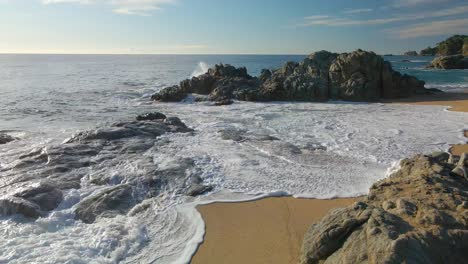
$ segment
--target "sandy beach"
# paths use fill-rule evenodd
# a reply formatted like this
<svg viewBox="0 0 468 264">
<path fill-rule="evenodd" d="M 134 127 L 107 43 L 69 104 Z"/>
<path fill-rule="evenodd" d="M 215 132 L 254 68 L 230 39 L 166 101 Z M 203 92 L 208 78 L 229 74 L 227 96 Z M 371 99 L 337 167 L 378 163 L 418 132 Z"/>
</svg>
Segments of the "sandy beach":
<svg viewBox="0 0 468 264">
<path fill-rule="evenodd" d="M 342 207 L 352 204 L 356 199 L 335 199 L 331 200 L 297 199 L 290 197 L 281 197 L 277 198 L 268 198 L 256 201 L 236 203 L 216 203 L 198 207 L 198 209 L 202 215 L 206 225 L 205 241 L 200 247 L 192 261 L 195 264 L 226 263 L 267 263 L 271 264 L 278 263 L 297 263 L 301 248 L 303 236 L 312 223 L 317 221 L 333 208 Z"/>
<path fill-rule="evenodd" d="M 303 237 L 310 225 L 319 220 L 329 211 L 335 208 L 346 206 L 353 203 L 358 198 L 326 200 L 306 199 L 297 199 L 290 197 L 282 197 L 280 198 L 269 198 L 251 202 L 233 203 L 216 203 L 198 207 L 206 225 L 205 241 L 201 245 L 192 260 L 193 264 L 226 263 L 298 263 Z M 443 93 L 435 95 L 430 95 L 398 100 L 385 103 L 396 103 L 422 105 L 433 105 L 450 106 L 450 111 L 468 112 L 468 94 L 462 93 Z M 454 145 L 451 150 L 453 154 L 458 155 L 463 152 L 468 152 L 468 144 Z M 464 133 L 468 138 L 468 132 Z"/>
</svg>

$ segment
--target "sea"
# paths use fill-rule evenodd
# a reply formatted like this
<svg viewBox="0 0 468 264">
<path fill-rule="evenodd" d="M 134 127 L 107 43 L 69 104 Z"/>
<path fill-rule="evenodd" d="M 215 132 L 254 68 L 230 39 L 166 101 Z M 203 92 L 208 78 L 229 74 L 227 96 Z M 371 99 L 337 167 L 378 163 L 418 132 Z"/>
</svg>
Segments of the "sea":
<svg viewBox="0 0 468 264">
<path fill-rule="evenodd" d="M 165 142 L 136 155 L 118 154 L 118 166 L 101 166 L 90 173 L 121 179 L 108 184 L 118 184 L 149 166 L 167 168 L 185 159 L 193 159 L 196 173 L 214 189 L 198 198 L 187 197 L 176 192 L 177 186 L 166 185 L 164 195 L 144 201 L 148 209 L 141 213 L 99 218 L 90 225 L 75 219 L 74 211 L 79 202 L 101 191 L 103 187 L 93 185 L 90 177 L 83 177 L 81 188 L 66 190 L 61 205 L 37 221 L 18 216 L 0 216 L 0 263 L 188 263 L 203 238 L 205 225 L 195 206 L 220 201 L 229 202 L 251 200 L 271 196 L 292 196 L 306 198 L 354 197 L 366 194 L 370 186 L 397 168 L 399 160 L 415 154 L 449 150 L 450 145 L 465 142 L 462 131 L 467 128 L 468 114 L 448 111 L 445 106 L 421 106 L 398 104 L 332 102 L 320 103 L 288 102 L 236 102 L 232 105 L 218 107 L 188 99 L 179 103 L 154 103 L 150 96 L 161 89 L 205 72 L 217 62 L 246 67 L 251 75 L 259 75 L 263 68 L 276 69 L 288 61 L 301 61 L 306 55 L 27 55 L 0 55 L 0 133 L 6 133 L 20 139 L 0 147 L 0 196 L 6 195 L 5 187 L 12 178 L 25 176 L 4 172 L 15 165 L 22 154 L 59 145 L 76 133 L 108 126 L 114 123 L 134 119 L 137 114 L 156 111 L 178 117 L 195 132 L 190 134 L 168 134 L 159 139 Z M 468 92 L 468 71 L 425 69 L 433 57 L 386 56 L 396 70 L 425 80 L 427 88 L 437 88 L 446 92 Z M 239 141 L 225 140 L 219 135 L 222 130 L 241 131 L 248 140 Z M 260 140 L 269 136 L 276 140 Z M 20 173 L 34 175 L 34 171 Z"/>
</svg>

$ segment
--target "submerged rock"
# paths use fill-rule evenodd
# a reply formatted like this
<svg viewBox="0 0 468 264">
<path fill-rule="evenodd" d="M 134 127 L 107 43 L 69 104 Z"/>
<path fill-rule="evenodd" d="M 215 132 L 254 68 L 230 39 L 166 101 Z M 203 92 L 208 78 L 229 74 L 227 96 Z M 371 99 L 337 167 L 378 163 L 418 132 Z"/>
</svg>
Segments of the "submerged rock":
<svg viewBox="0 0 468 264">
<path fill-rule="evenodd" d="M 303 247 L 302 263 L 442 263 L 461 263 L 468 259 L 468 211 L 464 205 L 468 200 L 468 182 L 465 178 L 457 176 L 450 176 L 450 172 L 457 165 L 451 164 L 450 155 L 436 154 L 428 156 L 419 155 L 401 162 L 401 169 L 388 178 L 373 185 L 368 196 L 352 206 L 332 211 L 318 223 L 312 226 L 305 237 Z"/>
<path fill-rule="evenodd" d="M 129 185 L 125 185 L 114 186 L 82 201 L 78 205 L 75 211 L 75 218 L 81 220 L 86 223 L 93 223 L 97 217 L 103 215 L 109 217 L 119 214 L 123 214 L 127 212 L 137 203 L 133 196 L 133 188 Z"/>
<path fill-rule="evenodd" d="M 148 113 L 140 115 L 138 115 L 136 119 L 139 121 L 150 121 L 159 120 L 163 120 L 167 118 L 166 115 L 163 114 L 159 112 L 151 112 L 153 113 Z"/>
<path fill-rule="evenodd" d="M 4 134 L 0 133 L 0 145 L 3 144 L 9 143 L 10 142 L 16 140 L 16 138 L 9 135 L 8 134 Z"/>
<path fill-rule="evenodd" d="M 1 167 L 2 181 L 0 188 L 0 215 L 22 214 L 27 217 L 35 218 L 47 215 L 49 211 L 56 209 L 63 199 L 63 191 L 71 189 L 92 188 L 94 194 L 79 201 L 75 208 L 76 218 L 90 224 L 100 217 L 112 217 L 118 214 L 125 214 L 133 207 L 146 199 L 163 196 L 166 191 L 172 194 L 184 195 L 190 187 L 195 187 L 187 194 L 196 195 L 209 190 L 196 188 L 195 185 L 205 186 L 199 176 L 200 172 L 194 160 L 166 157 L 173 163 L 158 164 L 153 155 L 148 155 L 147 151 L 154 151 L 166 143 L 160 136 L 170 133 L 185 133 L 190 137 L 193 130 L 188 127 L 177 117 L 167 117 L 160 113 L 151 113 L 137 117 L 138 121 L 119 122 L 110 126 L 82 132 L 73 136 L 62 144 L 48 146 L 32 150 L 19 156 L 17 161 Z"/>
<path fill-rule="evenodd" d="M 463 55 L 455 55 L 451 56 L 443 56 L 435 58 L 428 67 L 430 68 L 445 69 L 468 69 L 468 57 L 464 57 Z"/>
<path fill-rule="evenodd" d="M 236 68 L 230 65 L 216 65 L 205 74 L 191 79 L 182 81 L 179 86 L 168 87 L 153 95 L 153 100 L 169 102 L 182 100 L 190 93 L 207 95 L 209 100 L 217 102 L 231 102 L 230 99 L 249 101 L 320 101 L 332 99 L 358 101 L 374 101 L 384 98 L 388 99 L 410 96 L 414 94 L 428 92 L 424 87 L 424 83 L 414 77 L 400 74 L 394 71 L 389 63 L 384 62 L 383 58 L 372 52 L 358 50 L 354 52 L 339 54 L 323 51 L 311 54 L 300 63 L 288 62 L 281 68 L 273 71 L 264 69 L 258 78 L 248 75 L 245 68 Z"/>
<path fill-rule="evenodd" d="M 0 198 L 0 215 L 6 215 L 21 214 L 27 217 L 36 218 L 42 216 L 48 211 L 55 209 L 59 205 L 63 198 L 63 195 L 58 186 L 48 181 L 40 181 L 29 184 L 15 185 L 10 193 Z"/>
</svg>

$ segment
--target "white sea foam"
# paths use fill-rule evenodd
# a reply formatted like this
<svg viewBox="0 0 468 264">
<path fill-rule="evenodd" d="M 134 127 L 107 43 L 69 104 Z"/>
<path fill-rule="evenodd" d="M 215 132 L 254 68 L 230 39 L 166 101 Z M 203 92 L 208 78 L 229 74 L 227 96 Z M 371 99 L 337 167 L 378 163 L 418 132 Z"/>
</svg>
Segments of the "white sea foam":
<svg viewBox="0 0 468 264">
<path fill-rule="evenodd" d="M 192 73 L 190 77 L 197 77 L 207 72 L 208 72 L 209 66 L 207 63 L 203 62 L 199 62 L 196 68 Z"/>
<path fill-rule="evenodd" d="M 238 102 L 230 106 L 215 107 L 202 103 L 158 104 L 158 110 L 167 114 L 180 117 L 196 131 L 193 135 L 179 134 L 167 134 L 160 139 L 163 143 L 140 156 L 129 156 L 126 163 L 90 173 L 115 175 L 118 171 L 120 175 L 138 173 L 138 165 L 149 158 L 161 168 L 168 168 L 176 161 L 183 158 L 192 158 L 203 181 L 216 187 L 213 194 L 196 198 L 188 198 L 174 193 L 169 185 L 162 196 L 145 201 L 141 206 L 150 208 L 139 213 L 107 219 L 103 218 L 89 225 L 74 220 L 73 208 L 80 199 L 96 190 L 89 182 L 89 177 L 83 178 L 82 189 L 69 191 L 61 205 L 48 216 L 33 222 L 17 217 L 0 219 L 0 248 L 0 262 L 21 263 L 31 262 L 50 263 L 64 262 L 75 263 L 187 263 L 203 237 L 204 225 L 200 215 L 195 209 L 195 205 L 217 201 L 241 201 L 267 196 L 290 195 L 301 197 L 330 198 L 363 195 L 373 183 L 385 177 L 396 161 L 417 153 L 448 149 L 450 144 L 464 141 L 462 131 L 468 121 L 468 114 L 444 111 L 444 107 L 347 103 L 260 103 Z M 238 131 L 244 139 L 239 141 L 223 140 L 219 131 L 227 129 Z"/>
</svg>

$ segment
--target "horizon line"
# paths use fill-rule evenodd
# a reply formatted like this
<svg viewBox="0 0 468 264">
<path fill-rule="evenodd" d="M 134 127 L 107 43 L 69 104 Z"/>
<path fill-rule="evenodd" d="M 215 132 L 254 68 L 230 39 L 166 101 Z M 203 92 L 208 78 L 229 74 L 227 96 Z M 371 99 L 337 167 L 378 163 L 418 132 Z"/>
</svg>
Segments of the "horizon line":
<svg viewBox="0 0 468 264">
<path fill-rule="evenodd" d="M 254 55 L 277 56 L 299 56 L 311 54 L 312 53 L 270 53 L 272 54 L 266 53 L 32 53 L 24 52 L 26 53 L 4 52 L 0 52 L 0 55 L 123 55 L 128 56 L 137 55 L 160 55 L 183 56 L 195 56 L 224 55 L 222 56 L 231 55 L 237 56 L 248 55 Z"/>
</svg>

